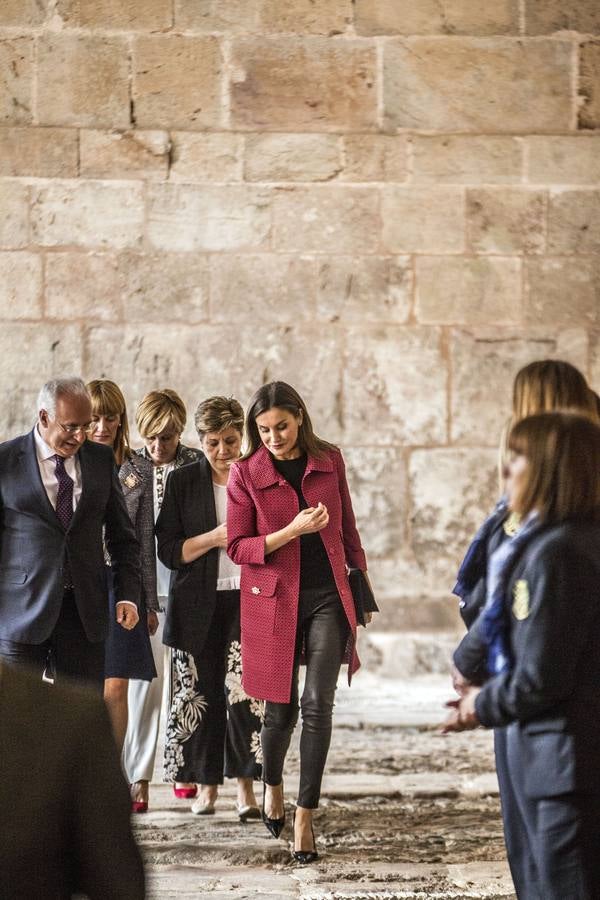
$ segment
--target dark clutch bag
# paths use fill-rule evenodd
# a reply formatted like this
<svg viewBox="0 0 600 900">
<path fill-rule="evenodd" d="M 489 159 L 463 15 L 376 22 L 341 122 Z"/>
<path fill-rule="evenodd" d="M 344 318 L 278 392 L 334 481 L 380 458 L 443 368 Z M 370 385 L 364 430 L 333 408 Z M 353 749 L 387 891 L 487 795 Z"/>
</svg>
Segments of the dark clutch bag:
<svg viewBox="0 0 600 900">
<path fill-rule="evenodd" d="M 365 613 L 374 612 L 378 612 L 378 608 L 373 593 L 363 572 L 359 569 L 351 569 L 348 576 L 353 599 L 357 623 L 366 627 L 366 622 Z"/>
</svg>

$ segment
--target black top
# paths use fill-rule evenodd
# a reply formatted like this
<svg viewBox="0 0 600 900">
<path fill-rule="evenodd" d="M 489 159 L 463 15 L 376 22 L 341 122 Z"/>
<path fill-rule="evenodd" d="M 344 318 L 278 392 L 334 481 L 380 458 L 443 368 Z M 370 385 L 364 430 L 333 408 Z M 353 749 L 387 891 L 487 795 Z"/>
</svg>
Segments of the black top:
<svg viewBox="0 0 600 900">
<path fill-rule="evenodd" d="M 335 581 L 329 560 L 320 533 L 311 533 L 300 536 L 300 590 L 319 589 L 330 587 L 335 588 Z M 299 458 L 287 460 L 279 460 L 272 456 L 272 460 L 276 469 L 294 489 L 298 497 L 300 510 L 308 508 L 308 504 L 302 492 L 302 482 L 307 464 L 307 454 L 302 454 Z"/>
<path fill-rule="evenodd" d="M 216 547 L 189 563 L 182 562 L 182 548 L 186 539 L 210 531 L 218 526 L 212 482 L 212 471 L 207 459 L 203 455 L 199 460 L 173 470 L 168 476 L 162 506 L 156 523 L 157 555 L 166 567 L 174 571 L 171 583 L 162 643 L 196 656 L 201 654 L 210 629 L 217 600 L 218 559 L 219 551 Z"/>
</svg>

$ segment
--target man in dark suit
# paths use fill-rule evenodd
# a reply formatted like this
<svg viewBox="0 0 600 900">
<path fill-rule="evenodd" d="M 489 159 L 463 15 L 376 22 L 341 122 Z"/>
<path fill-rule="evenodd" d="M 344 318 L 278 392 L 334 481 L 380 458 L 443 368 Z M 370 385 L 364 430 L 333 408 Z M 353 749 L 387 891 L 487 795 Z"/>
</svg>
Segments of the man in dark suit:
<svg viewBox="0 0 600 900">
<path fill-rule="evenodd" d="M 38 398 L 38 421 L 31 432 L 0 445 L 0 658 L 37 670 L 41 677 L 50 658 L 56 678 L 71 677 L 103 686 L 104 646 L 109 614 L 103 546 L 103 532 L 114 570 L 117 597 L 116 620 L 128 630 L 137 623 L 140 589 L 139 548 L 122 493 L 110 448 L 86 440 L 92 416 L 91 401 L 84 383 L 80 378 L 59 378 L 45 384 Z"/>
<path fill-rule="evenodd" d="M 49 686 L 35 676 L 0 662 L 0 753 L 2 776 L 0 783 L 0 900 L 33 900 L 37 898 L 65 900 L 80 891 L 93 900 L 141 900 L 145 896 L 143 865 L 130 829 L 130 803 L 104 704 L 96 695 L 77 686 Z"/>
</svg>

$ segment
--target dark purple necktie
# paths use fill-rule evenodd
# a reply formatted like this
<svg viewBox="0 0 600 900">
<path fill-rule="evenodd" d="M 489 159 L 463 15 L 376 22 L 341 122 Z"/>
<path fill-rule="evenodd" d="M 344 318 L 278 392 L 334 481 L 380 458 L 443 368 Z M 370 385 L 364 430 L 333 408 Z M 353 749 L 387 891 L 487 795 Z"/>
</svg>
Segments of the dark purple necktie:
<svg viewBox="0 0 600 900">
<path fill-rule="evenodd" d="M 64 529 L 67 530 L 70 524 L 73 514 L 73 492 L 74 484 L 73 480 L 68 474 L 65 469 L 65 461 L 63 457 L 55 454 L 55 472 L 58 483 L 58 490 L 56 506 L 56 513 L 59 520 Z"/>
</svg>

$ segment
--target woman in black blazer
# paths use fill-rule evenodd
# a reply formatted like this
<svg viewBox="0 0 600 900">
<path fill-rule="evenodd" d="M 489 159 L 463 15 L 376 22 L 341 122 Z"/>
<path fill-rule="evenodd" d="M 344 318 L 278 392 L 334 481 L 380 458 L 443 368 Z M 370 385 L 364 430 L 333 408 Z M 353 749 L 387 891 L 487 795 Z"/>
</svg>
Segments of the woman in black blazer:
<svg viewBox="0 0 600 900">
<path fill-rule="evenodd" d="M 600 766 L 600 462 L 600 427 L 587 418 L 571 413 L 545 413 L 524 419 L 513 428 L 508 445 L 513 455 L 509 468 L 508 488 L 510 508 L 522 518 L 519 530 L 493 554 L 489 562 L 486 604 L 473 627 L 485 649 L 487 679 L 482 687 L 465 686 L 445 731 L 483 726 L 506 729 L 507 774 L 499 783 L 506 830 L 518 823 L 519 835 L 506 835 L 509 860 L 513 869 L 515 852 L 528 860 L 516 889 L 520 900 L 538 897 L 548 900 L 594 900 L 600 896 Z"/>
<path fill-rule="evenodd" d="M 194 419 L 205 457 L 170 474 L 156 527 L 159 560 L 176 572 L 171 588 L 163 637 L 164 643 L 174 648 L 172 672 L 172 700 L 166 729 L 165 772 L 166 781 L 199 783 L 200 789 L 191 811 L 202 816 L 214 813 L 218 790 L 224 776 L 238 779 L 238 815 L 242 821 L 261 818 L 253 790 L 253 779 L 260 777 L 260 733 L 263 711 L 261 703 L 247 696 L 241 686 L 240 607 L 240 572 L 227 555 L 226 503 L 229 468 L 240 455 L 244 421 L 242 406 L 233 398 L 213 397 L 200 403 Z"/>
</svg>

